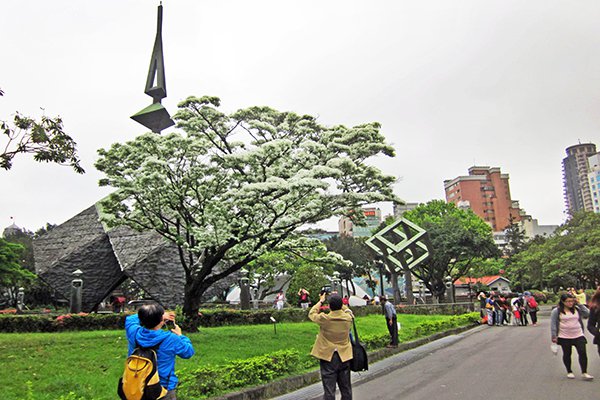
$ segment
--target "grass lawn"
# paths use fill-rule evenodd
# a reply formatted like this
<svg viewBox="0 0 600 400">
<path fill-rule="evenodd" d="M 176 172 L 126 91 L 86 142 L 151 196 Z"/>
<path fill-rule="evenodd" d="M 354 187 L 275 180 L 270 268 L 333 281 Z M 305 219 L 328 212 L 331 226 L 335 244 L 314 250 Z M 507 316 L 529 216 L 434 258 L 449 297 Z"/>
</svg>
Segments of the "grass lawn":
<svg viewBox="0 0 600 400">
<path fill-rule="evenodd" d="M 94 331 L 86 332 L 0 334 L 0 385 L 3 389 L 3 399 L 44 400 L 115 399 L 117 382 L 123 370 L 127 347 L 124 331 Z M 275 334 L 272 325 L 235 326 L 211 328 L 202 328 L 199 332 L 187 335 L 194 344 L 196 355 L 190 360 L 177 359 L 177 369 L 192 369 L 202 365 L 217 365 L 236 360 L 292 348 L 308 356 L 318 330 L 317 325 L 311 322 L 296 323 L 279 323 Z M 373 315 L 357 318 L 357 325 L 360 335 L 381 334 L 387 332 L 383 315 Z M 424 322 L 448 319 L 449 316 L 399 315 L 398 319 L 404 329 Z M 411 340 L 402 328 L 399 333 L 401 342 Z"/>
</svg>

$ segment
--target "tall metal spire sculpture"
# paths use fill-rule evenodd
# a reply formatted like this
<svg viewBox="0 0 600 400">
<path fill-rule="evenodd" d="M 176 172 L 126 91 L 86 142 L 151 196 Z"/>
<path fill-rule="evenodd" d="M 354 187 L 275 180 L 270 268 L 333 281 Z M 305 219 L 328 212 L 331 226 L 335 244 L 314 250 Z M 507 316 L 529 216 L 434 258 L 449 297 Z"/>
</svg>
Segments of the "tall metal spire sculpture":
<svg viewBox="0 0 600 400">
<path fill-rule="evenodd" d="M 153 132 L 158 133 L 175 124 L 168 112 L 161 103 L 161 100 L 167 96 L 166 92 L 166 88 L 162 41 L 162 13 L 162 2 L 158 7 L 158 14 L 157 31 L 153 50 L 145 89 L 145 93 L 153 98 L 154 103 L 130 117 Z"/>
</svg>

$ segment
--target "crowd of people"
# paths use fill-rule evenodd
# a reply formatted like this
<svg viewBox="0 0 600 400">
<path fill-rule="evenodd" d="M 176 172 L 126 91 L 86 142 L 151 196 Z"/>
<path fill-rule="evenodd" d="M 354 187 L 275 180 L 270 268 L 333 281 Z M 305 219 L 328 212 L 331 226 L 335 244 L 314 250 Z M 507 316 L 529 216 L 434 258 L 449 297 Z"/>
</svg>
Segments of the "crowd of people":
<svg viewBox="0 0 600 400">
<path fill-rule="evenodd" d="M 523 293 L 511 296 L 500 293 L 492 292 L 487 293 L 481 292 L 477 297 L 480 303 L 481 315 L 481 323 L 491 326 L 513 325 L 520 326 L 527 326 L 531 322 L 532 327 L 537 325 L 537 314 L 539 307 L 536 299 L 528 290 Z"/>
</svg>

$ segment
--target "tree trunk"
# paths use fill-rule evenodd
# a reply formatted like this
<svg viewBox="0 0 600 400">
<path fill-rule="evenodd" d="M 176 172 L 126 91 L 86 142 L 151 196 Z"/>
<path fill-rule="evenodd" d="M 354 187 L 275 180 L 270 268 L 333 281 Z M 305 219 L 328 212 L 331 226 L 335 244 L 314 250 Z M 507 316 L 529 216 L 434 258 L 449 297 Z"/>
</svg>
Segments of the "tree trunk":
<svg viewBox="0 0 600 400">
<path fill-rule="evenodd" d="M 185 287 L 184 297 L 183 312 L 185 316 L 193 320 L 197 318 L 200 306 L 200 300 L 203 293 L 209 288 L 204 286 L 206 285 L 196 283 L 198 282 L 190 281 L 192 282 L 186 282 Z"/>
<path fill-rule="evenodd" d="M 404 268 L 404 275 L 405 287 L 407 302 L 409 304 L 415 304 L 413 292 L 412 278 L 412 274 L 409 268 Z"/>
<path fill-rule="evenodd" d="M 391 280 L 394 296 L 394 302 L 395 304 L 399 304 L 401 302 L 402 298 L 401 291 L 400 293 L 398 282 L 398 274 L 394 268 L 389 268 L 389 271 L 391 276 Z"/>
</svg>

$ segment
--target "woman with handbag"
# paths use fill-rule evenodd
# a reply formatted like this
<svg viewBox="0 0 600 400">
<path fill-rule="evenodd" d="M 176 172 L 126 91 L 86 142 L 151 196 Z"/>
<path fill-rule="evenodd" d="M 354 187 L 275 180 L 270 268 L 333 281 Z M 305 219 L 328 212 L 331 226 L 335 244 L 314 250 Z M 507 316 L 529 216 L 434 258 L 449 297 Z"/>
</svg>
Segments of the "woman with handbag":
<svg viewBox="0 0 600 400">
<path fill-rule="evenodd" d="M 557 343 L 562 348 L 563 356 L 563 362 L 567 371 L 567 378 L 574 380 L 575 376 L 571 368 L 571 361 L 572 347 L 575 347 L 578 353 L 580 366 L 583 379 L 590 380 L 594 377 L 587 373 L 587 358 L 586 347 L 587 341 L 584 335 L 582 319 L 589 317 L 589 311 L 585 305 L 577 303 L 575 296 L 566 292 L 561 297 L 558 306 L 552 310 L 550 326 L 551 328 L 551 339 L 553 343 Z"/>
</svg>

